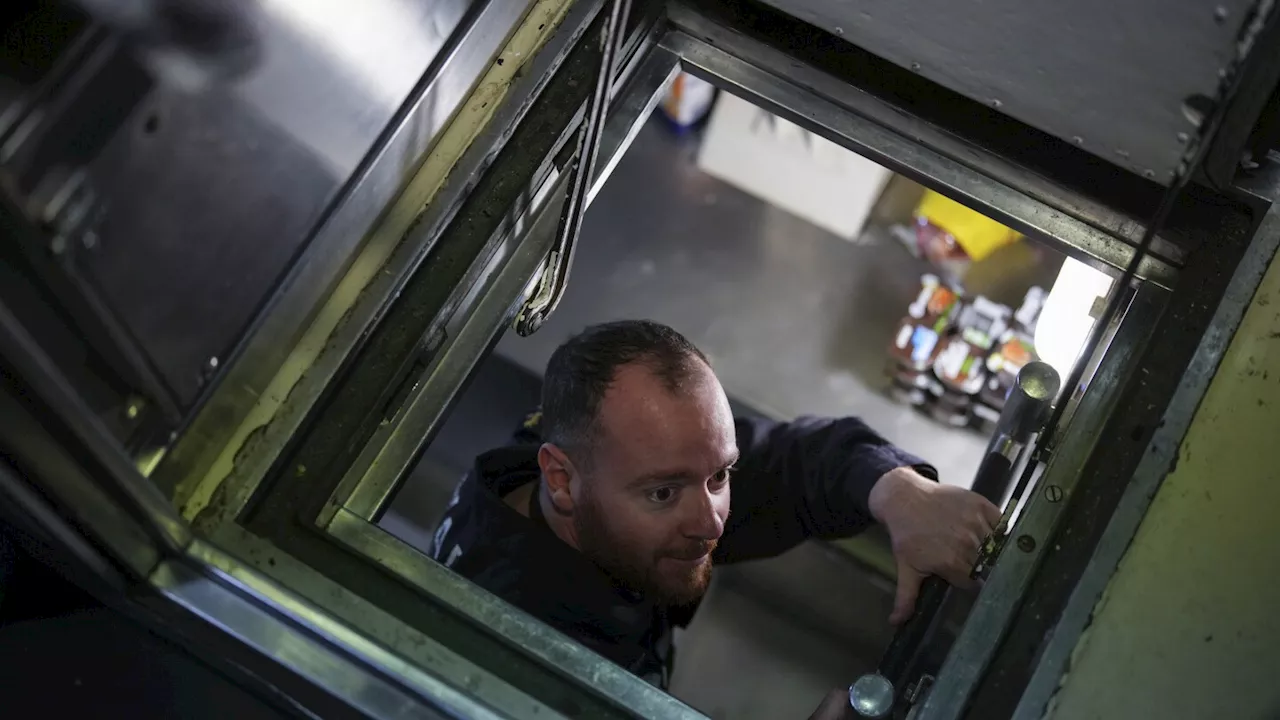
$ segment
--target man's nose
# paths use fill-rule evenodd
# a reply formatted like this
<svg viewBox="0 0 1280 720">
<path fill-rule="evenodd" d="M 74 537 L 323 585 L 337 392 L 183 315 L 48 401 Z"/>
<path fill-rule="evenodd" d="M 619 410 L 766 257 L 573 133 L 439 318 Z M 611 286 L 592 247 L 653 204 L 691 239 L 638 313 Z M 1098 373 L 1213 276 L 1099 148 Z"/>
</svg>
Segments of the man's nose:
<svg viewBox="0 0 1280 720">
<path fill-rule="evenodd" d="M 723 516 L 721 512 L 722 494 L 714 494 L 705 490 L 695 493 L 691 493 L 685 515 L 682 531 L 685 536 L 690 538 L 709 541 L 718 540 L 722 534 L 724 529 Z"/>
</svg>

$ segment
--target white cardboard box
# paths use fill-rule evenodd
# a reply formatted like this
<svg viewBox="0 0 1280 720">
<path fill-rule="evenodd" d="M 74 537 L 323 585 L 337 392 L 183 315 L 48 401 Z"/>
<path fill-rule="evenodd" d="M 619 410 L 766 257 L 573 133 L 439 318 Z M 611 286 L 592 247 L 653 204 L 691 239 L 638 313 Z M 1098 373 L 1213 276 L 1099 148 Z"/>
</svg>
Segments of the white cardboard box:
<svg viewBox="0 0 1280 720">
<path fill-rule="evenodd" d="M 849 240 L 855 240 L 891 175 L 890 171 L 860 156 L 728 93 L 722 93 L 710 117 L 699 154 L 698 165 L 703 171 Z"/>
</svg>

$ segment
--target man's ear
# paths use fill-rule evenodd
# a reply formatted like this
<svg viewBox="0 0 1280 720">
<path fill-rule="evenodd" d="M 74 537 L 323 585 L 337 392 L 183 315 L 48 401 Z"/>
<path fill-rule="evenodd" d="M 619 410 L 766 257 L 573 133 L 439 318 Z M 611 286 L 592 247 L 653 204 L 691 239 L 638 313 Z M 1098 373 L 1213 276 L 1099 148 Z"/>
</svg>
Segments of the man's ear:
<svg viewBox="0 0 1280 720">
<path fill-rule="evenodd" d="M 574 505 L 571 489 L 571 481 L 576 473 L 572 463 L 563 450 L 551 443 L 544 443 L 540 448 L 538 454 L 538 463 L 551 500 L 555 509 L 562 514 L 572 514 Z"/>
</svg>

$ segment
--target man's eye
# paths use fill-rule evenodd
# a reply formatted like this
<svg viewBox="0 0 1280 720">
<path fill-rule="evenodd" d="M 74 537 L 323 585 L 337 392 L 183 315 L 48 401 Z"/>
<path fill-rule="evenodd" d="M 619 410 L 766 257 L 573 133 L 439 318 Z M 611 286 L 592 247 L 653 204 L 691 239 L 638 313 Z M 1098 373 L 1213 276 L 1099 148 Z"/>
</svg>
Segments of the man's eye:
<svg viewBox="0 0 1280 720">
<path fill-rule="evenodd" d="M 710 483 L 711 487 L 716 488 L 722 487 L 728 483 L 733 470 L 733 468 L 727 468 L 720 471 L 713 476 Z"/>
<path fill-rule="evenodd" d="M 676 495 L 676 489 L 670 486 L 666 486 L 650 491 L 647 496 L 650 501 L 659 504 L 666 504 L 672 501 Z"/>
</svg>

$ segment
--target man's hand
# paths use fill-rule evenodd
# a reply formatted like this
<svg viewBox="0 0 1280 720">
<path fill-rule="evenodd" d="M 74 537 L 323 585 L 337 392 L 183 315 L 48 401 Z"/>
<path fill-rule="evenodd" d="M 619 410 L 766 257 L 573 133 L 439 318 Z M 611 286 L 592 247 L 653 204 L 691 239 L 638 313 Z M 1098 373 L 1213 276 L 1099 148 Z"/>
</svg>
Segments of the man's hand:
<svg viewBox="0 0 1280 720">
<path fill-rule="evenodd" d="M 928 575 L 938 575 L 953 586 L 967 587 L 972 585 L 970 573 L 984 539 L 999 521 L 1001 514 L 999 508 L 972 491 L 931 481 L 905 466 L 885 474 L 874 485 L 869 497 L 869 508 L 876 519 L 888 529 L 898 570 L 897 591 L 890 622 L 896 625 L 906 620 L 913 610 L 921 583 Z"/>
</svg>

